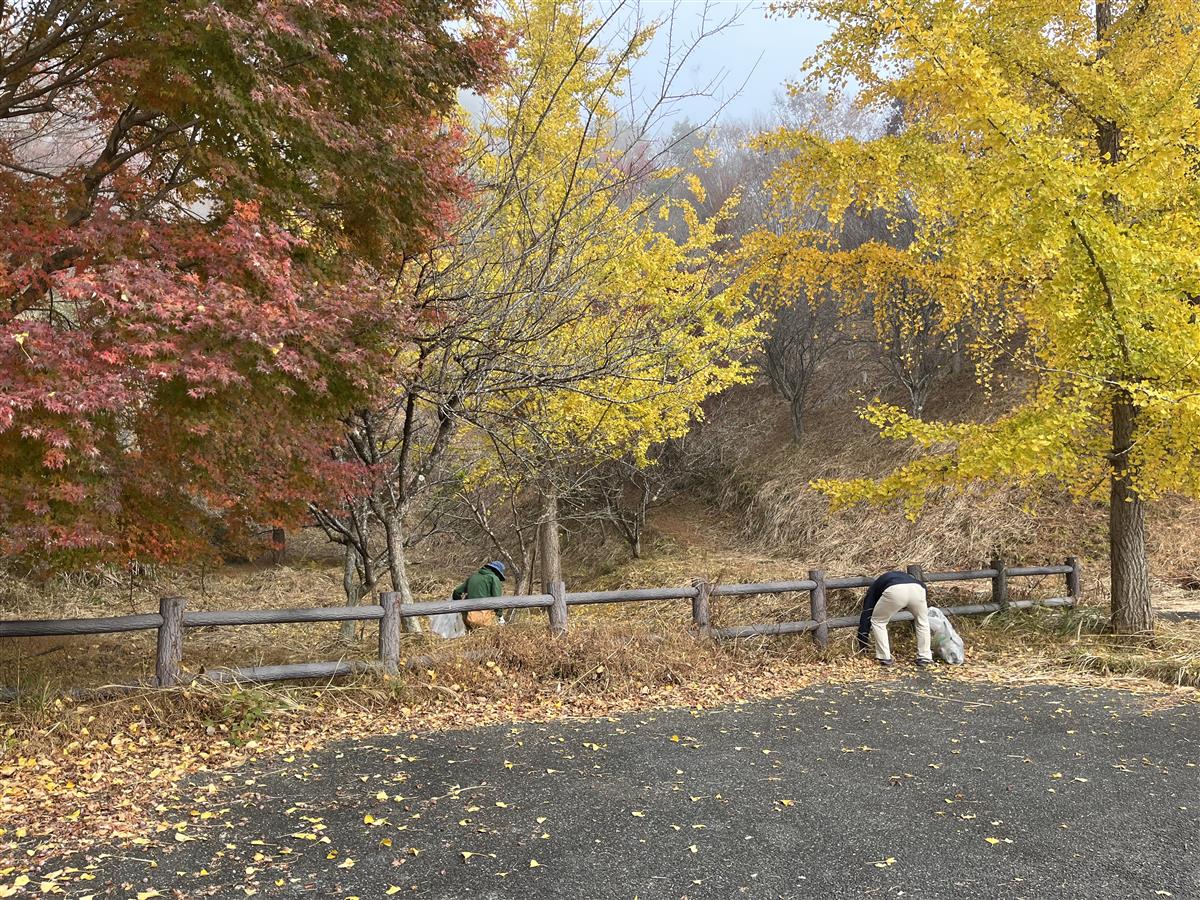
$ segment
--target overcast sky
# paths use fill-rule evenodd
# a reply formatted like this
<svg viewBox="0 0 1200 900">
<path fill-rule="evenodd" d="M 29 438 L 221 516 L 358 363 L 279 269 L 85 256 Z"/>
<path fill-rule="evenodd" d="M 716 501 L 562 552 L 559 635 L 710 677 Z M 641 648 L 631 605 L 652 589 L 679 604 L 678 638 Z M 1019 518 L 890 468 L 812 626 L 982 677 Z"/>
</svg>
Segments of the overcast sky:
<svg viewBox="0 0 1200 900">
<path fill-rule="evenodd" d="M 723 92 L 725 97 L 741 89 L 722 114 L 724 118 L 754 119 L 756 115 L 768 113 L 786 82 L 798 79 L 801 63 L 829 33 L 827 25 L 798 17 L 769 17 L 765 0 L 708 0 L 709 27 L 714 18 L 726 19 L 742 10 L 737 23 L 708 39 L 684 71 L 690 88 L 699 88 L 716 78 L 723 78 Z M 703 26 L 706 3 L 702 0 L 682 0 L 676 4 L 676 43 L 680 43 L 679 32 L 695 33 Z M 668 39 L 662 28 L 648 57 L 641 62 L 635 74 L 635 84 L 643 78 L 652 83 L 666 56 Z M 713 100 L 693 99 L 683 103 L 683 114 L 694 119 L 705 119 L 717 105 Z M 670 15 L 673 0 L 639 0 L 647 19 Z"/>
</svg>

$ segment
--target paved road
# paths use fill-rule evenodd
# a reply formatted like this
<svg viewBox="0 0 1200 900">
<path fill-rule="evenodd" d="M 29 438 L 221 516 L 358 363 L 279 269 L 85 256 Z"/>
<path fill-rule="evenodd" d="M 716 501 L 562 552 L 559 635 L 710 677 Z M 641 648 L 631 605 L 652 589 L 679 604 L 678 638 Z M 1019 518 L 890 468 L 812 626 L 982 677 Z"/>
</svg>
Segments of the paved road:
<svg viewBox="0 0 1200 900">
<path fill-rule="evenodd" d="M 166 820 L 193 823 L 162 849 L 97 861 L 96 880 L 71 886 L 72 894 L 130 897 L 153 888 L 165 896 L 270 897 L 582 898 L 891 897 L 926 898 L 1200 898 L 1200 706 L 1146 714 L 1138 699 L 1120 693 L 1045 687 L 1005 688 L 911 676 L 885 685 L 817 688 L 782 700 L 747 703 L 701 713 L 679 710 L 584 722 L 487 728 L 434 735 L 377 737 L 286 761 L 275 760 L 224 783 L 207 803 L 166 813 Z"/>
</svg>

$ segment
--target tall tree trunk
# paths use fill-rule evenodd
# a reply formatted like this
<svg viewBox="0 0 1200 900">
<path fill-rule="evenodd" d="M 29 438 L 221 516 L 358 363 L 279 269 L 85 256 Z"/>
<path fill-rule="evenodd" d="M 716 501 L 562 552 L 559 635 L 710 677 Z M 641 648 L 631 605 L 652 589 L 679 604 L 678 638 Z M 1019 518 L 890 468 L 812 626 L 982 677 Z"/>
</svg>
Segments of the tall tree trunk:
<svg viewBox="0 0 1200 900">
<path fill-rule="evenodd" d="M 549 593 L 551 583 L 562 580 L 560 549 L 560 536 L 558 512 L 558 496 L 556 487 L 550 486 L 544 496 L 544 510 L 540 531 L 542 588 L 545 593 Z"/>
<path fill-rule="evenodd" d="M 1145 503 L 1136 490 L 1136 467 L 1131 453 L 1137 436 L 1138 410 L 1127 390 L 1120 389 L 1115 395 L 1112 404 L 1112 443 L 1110 509 L 1110 561 L 1112 626 L 1119 633 L 1144 633 L 1153 630 L 1153 614 L 1146 546 Z M 1097 141 L 1104 163 L 1112 167 L 1124 158 L 1123 133 L 1119 123 L 1103 118 L 1098 124 Z M 1087 248 L 1106 294 L 1124 364 L 1124 370 L 1116 380 L 1132 379 L 1136 370 L 1131 363 L 1131 355 L 1108 280 L 1090 248 Z M 1095 7 L 1097 60 L 1103 59 L 1109 51 L 1108 39 L 1113 23 L 1113 8 L 1110 0 L 1097 0 Z M 1115 192 L 1106 192 L 1103 201 L 1118 226 L 1122 217 L 1121 199 Z"/>
<path fill-rule="evenodd" d="M 1113 451 L 1112 456 L 1110 526 L 1111 606 L 1113 628 L 1120 633 L 1138 633 L 1152 631 L 1153 615 L 1146 544 L 1145 504 L 1134 487 L 1134 469 L 1131 457 L 1131 450 L 1135 439 L 1138 411 L 1128 393 L 1120 392 L 1114 398 L 1112 408 Z"/>
<path fill-rule="evenodd" d="M 401 606 L 414 602 L 407 574 L 406 555 L 404 545 L 402 514 L 399 510 L 392 509 L 382 517 L 385 531 L 386 545 L 389 574 L 394 591 L 401 594 Z M 400 620 L 404 632 L 417 634 L 422 633 L 421 621 L 416 617 L 405 617 Z"/>
</svg>

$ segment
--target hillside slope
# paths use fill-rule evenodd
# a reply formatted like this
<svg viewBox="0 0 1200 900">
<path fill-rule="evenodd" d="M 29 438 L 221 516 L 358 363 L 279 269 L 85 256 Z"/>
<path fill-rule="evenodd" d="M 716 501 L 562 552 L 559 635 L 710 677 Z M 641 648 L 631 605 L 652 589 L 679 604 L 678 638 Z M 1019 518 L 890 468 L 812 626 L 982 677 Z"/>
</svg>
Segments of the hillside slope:
<svg viewBox="0 0 1200 900">
<path fill-rule="evenodd" d="M 650 524 L 672 556 L 743 558 L 749 570 L 764 573 L 817 567 L 836 573 L 871 572 L 912 562 L 931 568 L 965 569 L 983 565 L 998 554 L 1008 560 L 1035 563 L 1058 561 L 1071 554 L 1082 558 L 1091 590 L 1107 596 L 1107 514 L 1103 503 L 1078 501 L 1051 486 L 979 485 L 964 491 L 947 490 L 936 493 L 914 522 L 900 509 L 863 506 L 835 511 L 811 485 L 816 479 L 882 476 L 914 451 L 907 446 L 883 439 L 845 403 L 824 403 L 815 410 L 803 439 L 792 441 L 785 406 L 763 385 L 732 390 L 708 411 L 706 421 L 691 439 L 701 445 L 693 455 L 702 460 L 685 490 L 654 511 Z M 1158 603 L 1165 608 L 1200 608 L 1200 593 L 1184 586 L 1200 584 L 1200 504 L 1171 496 L 1151 508 L 1151 557 Z M 990 412 L 969 384 L 951 385 L 939 395 L 929 414 L 933 417 L 985 416 Z"/>
</svg>

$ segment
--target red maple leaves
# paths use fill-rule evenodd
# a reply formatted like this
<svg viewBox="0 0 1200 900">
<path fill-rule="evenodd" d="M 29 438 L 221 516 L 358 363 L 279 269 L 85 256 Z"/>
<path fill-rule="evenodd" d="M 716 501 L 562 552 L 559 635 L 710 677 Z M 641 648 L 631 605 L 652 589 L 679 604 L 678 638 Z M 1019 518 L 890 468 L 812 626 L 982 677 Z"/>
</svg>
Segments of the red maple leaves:
<svg viewBox="0 0 1200 900">
<path fill-rule="evenodd" d="M 394 272 L 443 228 L 463 183 L 458 169 L 460 137 L 442 122 L 459 88 L 482 85 L 500 62 L 497 26 L 475 3 L 271 0 L 162 4 L 139 0 L 71 1 L 9 12 L 0 62 L 0 294 L 0 554 L 170 558 L 205 549 L 215 528 L 232 535 L 253 525 L 283 524 L 302 515 L 308 502 L 338 493 L 346 475 L 330 450 L 341 438 L 340 419 L 369 400 L 415 313 L 395 298 Z"/>
</svg>

